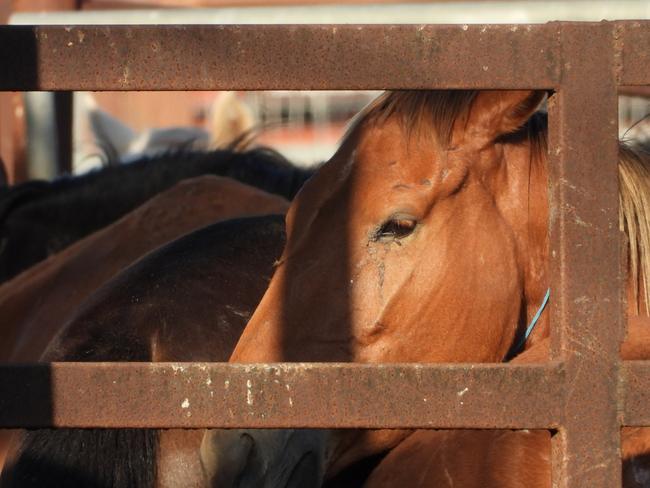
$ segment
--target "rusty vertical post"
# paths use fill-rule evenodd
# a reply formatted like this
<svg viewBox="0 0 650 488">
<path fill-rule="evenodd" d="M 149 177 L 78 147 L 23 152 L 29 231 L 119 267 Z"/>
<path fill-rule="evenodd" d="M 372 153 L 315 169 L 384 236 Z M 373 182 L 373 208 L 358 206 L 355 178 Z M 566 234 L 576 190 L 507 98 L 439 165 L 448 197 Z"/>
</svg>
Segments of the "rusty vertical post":
<svg viewBox="0 0 650 488">
<path fill-rule="evenodd" d="M 14 133 L 15 123 L 13 115 L 15 110 L 14 103 L 16 95 L 9 92 L 0 92 L 0 158 L 4 163 L 7 174 L 8 183 L 14 183 L 23 178 L 25 168 L 23 164 L 17 163 L 17 159 L 15 148 Z M 12 11 L 13 3 L 11 0 L 0 1 L 0 24 L 7 24 Z M 23 156 L 22 161 L 24 163 L 25 159 Z"/>
<path fill-rule="evenodd" d="M 29 175 L 27 164 L 27 150 L 25 112 L 22 93 L 6 93 L 0 93 L 0 154 L 8 165 L 9 180 L 14 183 L 26 180 Z M 57 129 L 58 145 L 57 155 L 58 173 L 70 171 L 72 159 L 72 93 L 55 93 L 55 112 Z M 35 12 L 77 10 L 81 8 L 81 0 L 7 0 L 5 11 L 0 11 L 0 15 L 4 14 L 4 18 L 0 17 L 0 23 L 6 24 L 11 12 Z M 24 62 L 35 63 L 39 60 L 26 58 Z"/>
<path fill-rule="evenodd" d="M 54 108 L 55 122 L 57 137 L 57 166 L 56 171 L 58 175 L 66 173 L 72 173 L 73 143 L 73 92 L 69 91 L 59 91 L 54 93 Z"/>
<path fill-rule="evenodd" d="M 559 90 L 550 102 L 551 142 L 550 166 L 551 198 L 550 226 L 551 284 L 554 299 L 552 308 L 553 356 L 564 360 L 567 381 L 563 400 L 564 422 L 553 442 L 553 486 L 560 488 L 583 486 L 607 488 L 621 486 L 620 441 L 620 421 L 617 408 L 617 393 L 619 370 L 619 345 L 623 335 L 623 266 L 620 248 L 622 241 L 618 228 L 617 114 L 616 70 L 614 50 L 614 23 L 594 24 L 560 24 L 560 38 L 562 53 L 562 77 Z M 598 273 L 593 272 L 597 260 Z"/>
</svg>

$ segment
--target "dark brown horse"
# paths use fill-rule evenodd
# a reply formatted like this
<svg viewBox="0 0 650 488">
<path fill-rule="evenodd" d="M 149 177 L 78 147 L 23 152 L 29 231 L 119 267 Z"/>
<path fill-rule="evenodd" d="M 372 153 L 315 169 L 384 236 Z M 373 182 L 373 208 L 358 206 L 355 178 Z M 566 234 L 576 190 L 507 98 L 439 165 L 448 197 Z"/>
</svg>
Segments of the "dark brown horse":
<svg viewBox="0 0 650 488">
<path fill-rule="evenodd" d="M 122 272 L 106 284 L 85 303 L 77 315 L 50 345 L 42 359 L 46 361 L 226 361 L 269 282 L 275 261 L 281 252 L 284 241 L 283 216 L 268 216 L 217 223 L 194 232 L 155 251 Z M 205 486 L 198 453 L 204 431 L 113 429 L 61 429 L 27 431 L 16 438 L 0 482 L 1 487 L 22 487 Z"/>
<path fill-rule="evenodd" d="M 83 302 L 115 274 L 149 251 L 186 233 L 209 224 L 230 218 L 272 214 L 284 214 L 289 203 L 282 197 L 270 194 L 232 179 L 214 176 L 204 176 L 186 180 L 157 196 L 113 224 L 90 235 L 0 286 L 0 335 L 3 339 L 0 343 L 0 361 L 22 362 L 39 360 L 50 341 Z M 0 472 L 3 464 L 8 431 L 0 431 Z"/>
<path fill-rule="evenodd" d="M 270 194 L 232 179 L 215 176 L 203 176 L 186 180 L 163 192 L 112 224 L 77 242 L 0 286 L 0 334 L 4 340 L 0 344 L 0 361 L 22 362 L 38 360 L 54 335 L 66 322 L 86 298 L 118 272 L 148 252 L 191 231 L 216 222 L 233 218 L 272 214 L 284 214 L 289 204 L 283 197 Z"/>
</svg>

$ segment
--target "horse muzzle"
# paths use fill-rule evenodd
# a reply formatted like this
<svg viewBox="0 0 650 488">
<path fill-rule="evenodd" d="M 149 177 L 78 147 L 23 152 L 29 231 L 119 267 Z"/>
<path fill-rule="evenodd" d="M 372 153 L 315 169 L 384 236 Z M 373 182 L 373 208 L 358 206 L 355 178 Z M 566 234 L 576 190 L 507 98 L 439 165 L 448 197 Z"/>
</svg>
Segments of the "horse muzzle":
<svg viewBox="0 0 650 488">
<path fill-rule="evenodd" d="M 201 461 L 210 486 L 216 488 L 319 488 L 323 482 L 326 453 L 325 431 L 315 430 L 273 429 L 245 429 L 243 430 L 210 430 L 206 432 L 201 445 Z"/>
</svg>

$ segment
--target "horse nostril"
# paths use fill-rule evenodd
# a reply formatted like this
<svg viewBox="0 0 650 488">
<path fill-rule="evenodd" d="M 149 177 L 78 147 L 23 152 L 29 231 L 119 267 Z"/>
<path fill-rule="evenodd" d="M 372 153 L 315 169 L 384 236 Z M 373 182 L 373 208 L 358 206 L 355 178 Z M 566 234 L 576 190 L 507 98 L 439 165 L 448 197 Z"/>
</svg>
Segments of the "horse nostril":
<svg viewBox="0 0 650 488">
<path fill-rule="evenodd" d="M 290 429 L 280 430 L 272 429 L 262 430 L 214 429 L 204 436 L 201 448 L 201 461 L 208 486 L 215 488 L 308 488 L 321 486 L 323 479 L 324 454 L 321 445 L 323 440 L 321 433 L 307 430 L 303 432 Z"/>
</svg>

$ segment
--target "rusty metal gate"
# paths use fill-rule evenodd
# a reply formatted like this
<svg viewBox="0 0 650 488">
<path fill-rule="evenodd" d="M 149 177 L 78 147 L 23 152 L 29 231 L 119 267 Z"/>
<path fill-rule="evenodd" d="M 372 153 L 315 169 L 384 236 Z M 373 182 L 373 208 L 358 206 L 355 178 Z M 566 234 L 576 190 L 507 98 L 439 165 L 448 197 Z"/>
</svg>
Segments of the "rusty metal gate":
<svg viewBox="0 0 650 488">
<path fill-rule="evenodd" d="M 618 226 L 617 161 L 617 87 L 650 85 L 650 22 L 629 22 L 553 23 L 544 25 L 258 26 L 52 27 L 0 27 L 0 90 L 99 90 L 316 89 L 541 88 L 555 91 L 550 100 L 550 254 L 554 299 L 551 306 L 552 360 L 544 365 L 412 365 L 298 364 L 264 365 L 137 363 L 61 363 L 0 366 L 0 427 L 201 427 L 520 428 L 556 428 L 553 440 L 554 487 L 612 487 L 621 485 L 620 427 L 650 425 L 650 362 L 621 362 L 618 349 L 624 333 L 624 252 Z M 255 388 L 255 402 L 247 402 L 247 382 Z M 191 399 L 191 409 L 182 408 L 185 399 Z"/>
</svg>

